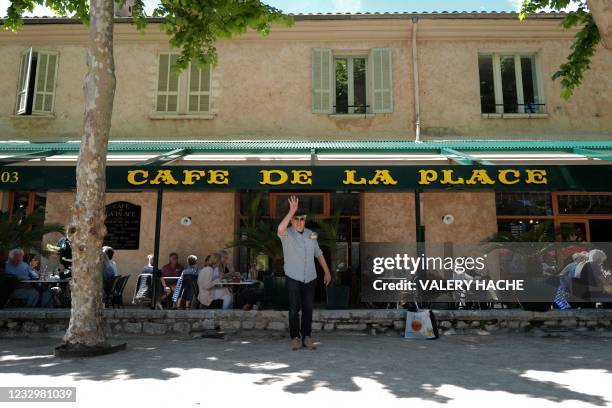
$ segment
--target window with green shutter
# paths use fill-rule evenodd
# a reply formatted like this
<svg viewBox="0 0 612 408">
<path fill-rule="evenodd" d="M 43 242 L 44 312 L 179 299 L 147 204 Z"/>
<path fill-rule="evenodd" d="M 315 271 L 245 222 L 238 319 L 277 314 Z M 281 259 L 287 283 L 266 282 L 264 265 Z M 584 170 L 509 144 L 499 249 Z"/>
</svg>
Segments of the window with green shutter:
<svg viewBox="0 0 612 408">
<path fill-rule="evenodd" d="M 373 98 L 372 102 L 373 113 L 388 113 L 393 111 L 392 84 L 392 49 L 388 48 L 376 48 L 371 50 L 371 66 L 373 82 L 372 87 Z"/>
<path fill-rule="evenodd" d="M 16 104 L 16 111 L 17 115 L 44 115 L 52 113 L 54 108 L 54 104 L 55 86 L 57 78 L 58 60 L 58 52 L 50 51 L 37 50 L 30 48 L 22 53 L 18 84 L 18 88 Z"/>
<path fill-rule="evenodd" d="M 163 52 L 158 55 L 158 63 L 157 82 L 155 100 L 155 114 L 167 117 L 194 117 L 194 115 L 207 118 L 211 111 L 211 97 L 212 67 L 208 65 L 200 67 L 194 62 L 189 64 L 188 68 L 178 73 L 172 68 L 180 54 L 171 52 Z"/>
<path fill-rule="evenodd" d="M 189 68 L 189 80 L 188 103 L 188 111 L 191 113 L 210 113 L 210 99 L 211 77 L 211 66 L 207 65 L 201 68 L 197 64 L 192 62 Z"/>
<path fill-rule="evenodd" d="M 393 111 L 392 84 L 392 50 L 388 48 L 377 48 L 370 50 L 369 56 L 353 52 L 332 51 L 331 49 L 313 48 L 312 53 L 312 113 L 343 114 L 389 113 Z"/>
<path fill-rule="evenodd" d="M 316 48 L 312 50 L 312 111 L 316 113 L 332 113 L 332 87 L 333 83 L 332 64 L 332 53 L 330 49 L 318 49 Z"/>
<path fill-rule="evenodd" d="M 173 64 L 177 61 L 179 55 L 171 53 L 164 53 L 159 54 L 158 63 L 158 75 L 155 112 L 170 113 L 178 113 L 179 109 L 179 76 L 177 72 L 172 69 Z"/>
</svg>

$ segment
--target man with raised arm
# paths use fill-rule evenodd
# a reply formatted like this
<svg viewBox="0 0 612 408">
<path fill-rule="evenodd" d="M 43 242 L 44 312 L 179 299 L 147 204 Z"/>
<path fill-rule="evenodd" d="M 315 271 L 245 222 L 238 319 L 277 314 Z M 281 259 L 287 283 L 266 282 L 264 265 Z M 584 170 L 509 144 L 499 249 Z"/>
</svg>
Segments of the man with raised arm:
<svg viewBox="0 0 612 408">
<path fill-rule="evenodd" d="M 305 228 L 306 214 L 303 208 L 299 208 L 299 201 L 294 195 L 288 199 L 289 205 L 289 211 L 278 226 L 277 233 L 282 243 L 284 259 L 284 269 L 286 277 L 289 303 L 289 326 L 292 350 L 297 350 L 302 347 L 306 347 L 311 350 L 316 348 L 311 336 L 312 315 L 316 282 L 317 278 L 314 261 L 314 257 L 318 260 L 324 272 L 324 286 L 330 285 L 331 277 L 329 269 L 318 243 L 316 234 L 309 229 Z M 300 308 L 302 312 L 300 325 Z"/>
</svg>

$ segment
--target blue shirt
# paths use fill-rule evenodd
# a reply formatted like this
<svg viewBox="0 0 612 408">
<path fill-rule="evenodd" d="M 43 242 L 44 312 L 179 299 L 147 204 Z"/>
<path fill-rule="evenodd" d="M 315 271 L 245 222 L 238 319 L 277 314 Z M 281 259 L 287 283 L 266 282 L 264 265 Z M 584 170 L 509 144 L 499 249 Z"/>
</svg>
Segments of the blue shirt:
<svg viewBox="0 0 612 408">
<path fill-rule="evenodd" d="M 284 267 L 285 275 L 293 279 L 306 283 L 316 279 L 316 272 L 314 258 L 322 255 L 322 251 L 319 247 L 318 242 L 312 231 L 305 227 L 302 234 L 290 226 L 286 231 L 285 235 L 278 235 L 282 243 L 284 259 Z"/>
<path fill-rule="evenodd" d="M 22 261 L 17 265 L 13 264 L 10 260 L 5 263 L 5 272 L 14 276 L 21 280 L 38 279 L 38 275 L 33 271 L 28 264 Z"/>
</svg>

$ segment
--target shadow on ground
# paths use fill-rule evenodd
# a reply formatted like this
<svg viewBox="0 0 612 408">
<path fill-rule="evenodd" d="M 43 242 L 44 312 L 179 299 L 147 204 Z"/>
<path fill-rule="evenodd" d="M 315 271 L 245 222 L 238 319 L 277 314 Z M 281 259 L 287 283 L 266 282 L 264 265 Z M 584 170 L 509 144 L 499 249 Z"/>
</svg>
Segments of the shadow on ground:
<svg viewBox="0 0 612 408">
<path fill-rule="evenodd" d="M 395 336 L 355 334 L 321 334 L 319 349 L 315 351 L 303 350 L 291 352 L 287 338 L 264 336 L 234 336 L 225 340 L 184 337 L 130 337 L 113 340 L 128 342 L 128 350 L 112 355 L 87 359 L 59 360 L 51 356 L 52 348 L 60 339 L 40 338 L 0 338 L 0 374 L 61 376 L 70 375 L 76 380 L 112 380 L 120 375 L 122 379 L 170 379 L 179 375 L 176 370 L 202 369 L 241 374 L 260 374 L 255 384 L 263 386 L 283 381 L 297 374 L 299 380 L 284 386 L 283 392 L 302 395 L 320 387 L 343 391 L 361 391 L 354 378 L 361 377 L 376 381 L 398 398 L 416 397 L 437 402 L 449 402 L 448 398 L 437 393 L 436 389 L 444 385 L 452 385 L 470 390 L 500 391 L 558 402 L 574 400 L 602 407 L 611 402 L 601 394 L 578 392 L 561 383 L 535 380 L 525 373 L 532 371 L 559 373 L 575 370 L 596 370 L 606 376 L 612 371 L 612 337 L 575 336 L 567 338 L 537 338 L 522 334 L 483 336 L 449 336 L 436 341 L 407 341 Z"/>
</svg>

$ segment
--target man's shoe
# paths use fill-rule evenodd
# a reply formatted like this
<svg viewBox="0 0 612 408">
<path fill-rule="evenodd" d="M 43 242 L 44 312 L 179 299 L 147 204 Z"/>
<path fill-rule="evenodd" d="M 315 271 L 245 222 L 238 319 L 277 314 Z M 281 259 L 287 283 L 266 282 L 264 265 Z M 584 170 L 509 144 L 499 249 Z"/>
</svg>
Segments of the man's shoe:
<svg viewBox="0 0 612 408">
<path fill-rule="evenodd" d="M 300 339 L 296 337 L 297 338 L 293 338 L 291 342 L 291 349 L 294 351 L 299 350 L 302 346 Z"/>
<path fill-rule="evenodd" d="M 303 345 L 307 348 L 311 350 L 317 349 L 316 348 L 316 346 L 314 342 L 310 336 L 306 336 L 303 341 Z"/>
</svg>

